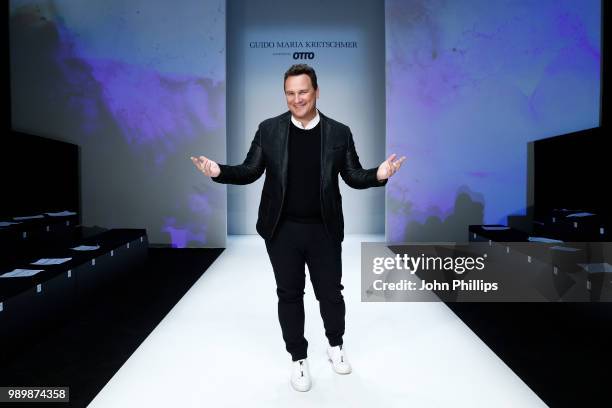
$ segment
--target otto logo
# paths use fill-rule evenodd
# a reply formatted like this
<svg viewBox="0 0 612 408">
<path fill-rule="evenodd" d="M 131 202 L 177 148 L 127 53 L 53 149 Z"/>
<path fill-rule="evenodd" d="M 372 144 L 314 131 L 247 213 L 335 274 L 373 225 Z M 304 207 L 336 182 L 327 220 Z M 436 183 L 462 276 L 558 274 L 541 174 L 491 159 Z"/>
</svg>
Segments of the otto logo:
<svg viewBox="0 0 612 408">
<path fill-rule="evenodd" d="M 315 54 L 313 53 L 315 52 L 294 52 L 293 55 L 293 59 L 297 60 L 298 59 L 307 59 L 311 60 L 314 59 Z"/>
</svg>

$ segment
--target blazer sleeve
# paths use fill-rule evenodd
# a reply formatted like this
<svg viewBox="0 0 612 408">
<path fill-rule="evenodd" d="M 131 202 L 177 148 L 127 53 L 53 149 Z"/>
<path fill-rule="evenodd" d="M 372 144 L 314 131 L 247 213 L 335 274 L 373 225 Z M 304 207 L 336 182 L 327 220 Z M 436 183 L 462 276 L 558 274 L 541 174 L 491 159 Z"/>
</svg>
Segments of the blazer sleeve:
<svg viewBox="0 0 612 408">
<path fill-rule="evenodd" d="M 259 128 L 256 133 L 246 157 L 242 164 L 233 166 L 229 165 L 219 164 L 221 172 L 220 172 L 219 176 L 210 178 L 215 182 L 225 184 L 235 184 L 240 185 L 249 184 L 257 180 L 263 173 L 265 169 L 265 165 L 261 143 L 261 129 Z"/>
<path fill-rule="evenodd" d="M 378 168 L 363 169 L 356 151 L 353 138 L 351 131 L 347 127 L 347 144 L 346 157 L 342 168 L 340 174 L 345 183 L 351 187 L 357 189 L 364 189 L 372 187 L 385 186 L 388 180 L 378 181 L 376 175 Z"/>
</svg>

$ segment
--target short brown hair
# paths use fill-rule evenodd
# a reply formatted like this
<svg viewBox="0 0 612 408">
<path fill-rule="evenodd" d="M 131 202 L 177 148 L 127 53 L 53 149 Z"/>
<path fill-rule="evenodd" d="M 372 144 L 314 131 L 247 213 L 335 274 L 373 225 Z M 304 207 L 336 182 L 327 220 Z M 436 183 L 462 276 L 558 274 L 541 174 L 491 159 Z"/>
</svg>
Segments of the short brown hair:
<svg viewBox="0 0 612 408">
<path fill-rule="evenodd" d="M 318 88 L 317 77 L 314 69 L 310 66 L 306 64 L 294 64 L 285 72 L 284 77 L 284 81 L 283 86 L 289 76 L 296 76 L 304 74 L 308 75 L 311 80 L 312 85 L 315 90 Z"/>
</svg>

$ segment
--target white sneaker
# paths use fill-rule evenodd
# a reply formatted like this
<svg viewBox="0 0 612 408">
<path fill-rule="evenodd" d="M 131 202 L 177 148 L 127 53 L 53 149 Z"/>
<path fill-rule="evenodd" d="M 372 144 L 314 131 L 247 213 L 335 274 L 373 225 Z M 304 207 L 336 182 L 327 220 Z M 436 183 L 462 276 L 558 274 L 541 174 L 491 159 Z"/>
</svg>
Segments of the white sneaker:
<svg viewBox="0 0 612 408">
<path fill-rule="evenodd" d="M 341 346 L 329 347 L 328 346 L 327 353 L 329 360 L 332 364 L 334 371 L 339 374 L 347 374 L 351 373 L 352 369 L 350 364 L 347 359 L 343 345 L 339 345 Z"/>
<path fill-rule="evenodd" d="M 305 359 L 293 361 L 293 366 L 291 378 L 291 384 L 293 388 L 297 391 L 304 392 L 310 390 L 311 386 L 311 379 L 307 360 Z"/>
</svg>

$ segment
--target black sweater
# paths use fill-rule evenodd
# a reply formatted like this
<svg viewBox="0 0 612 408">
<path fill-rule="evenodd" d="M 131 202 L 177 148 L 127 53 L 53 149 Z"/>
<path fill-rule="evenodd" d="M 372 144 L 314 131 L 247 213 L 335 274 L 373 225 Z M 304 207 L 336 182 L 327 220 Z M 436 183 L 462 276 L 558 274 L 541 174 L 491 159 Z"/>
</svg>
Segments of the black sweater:
<svg viewBox="0 0 612 408">
<path fill-rule="evenodd" d="M 305 223 L 322 223 L 320 198 L 321 152 L 321 127 L 320 123 L 310 130 L 300 129 L 292 123 L 290 128 L 289 143 L 288 181 L 283 212 L 284 217 L 293 221 Z"/>
</svg>

